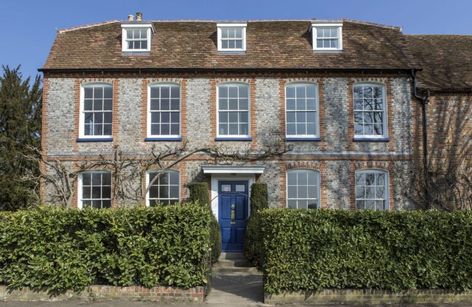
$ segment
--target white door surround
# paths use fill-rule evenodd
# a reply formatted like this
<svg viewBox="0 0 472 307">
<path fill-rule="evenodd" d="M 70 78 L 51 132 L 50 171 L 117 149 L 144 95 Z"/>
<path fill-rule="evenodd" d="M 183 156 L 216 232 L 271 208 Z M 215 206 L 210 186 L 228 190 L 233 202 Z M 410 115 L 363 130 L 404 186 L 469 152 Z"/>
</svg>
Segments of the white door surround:
<svg viewBox="0 0 472 307">
<path fill-rule="evenodd" d="M 211 175 L 211 209 L 217 220 L 219 219 L 218 210 L 218 191 L 219 181 L 248 181 L 248 216 L 250 216 L 250 201 L 251 185 L 256 182 L 255 174 L 262 174 L 265 168 L 261 166 L 229 166 L 213 165 L 211 166 L 202 166 L 203 173 Z"/>
</svg>

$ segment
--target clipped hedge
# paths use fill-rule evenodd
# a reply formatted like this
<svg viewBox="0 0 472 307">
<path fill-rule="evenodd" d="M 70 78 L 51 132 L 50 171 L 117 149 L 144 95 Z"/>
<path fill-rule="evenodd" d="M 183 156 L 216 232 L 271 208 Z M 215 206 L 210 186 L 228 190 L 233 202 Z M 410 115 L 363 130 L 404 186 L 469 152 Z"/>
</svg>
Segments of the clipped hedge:
<svg viewBox="0 0 472 307">
<path fill-rule="evenodd" d="M 313 291 L 333 288 L 338 289 L 363 288 L 390 290 L 396 292 L 409 289 L 434 289 L 465 290 L 472 289 L 472 211 L 463 211 L 450 213 L 434 211 L 384 212 L 362 211 L 319 210 L 268 209 L 260 213 L 263 236 L 265 292 L 269 294 L 298 291 Z"/>
<path fill-rule="evenodd" d="M 161 286 L 171 286 L 185 288 L 203 286 L 207 283 L 211 213 L 200 206 L 188 204 L 184 206 L 162 206 L 151 208 L 121 209 L 87 209 L 83 210 L 63 209 L 49 207 L 11 213 L 0 212 L 0 282 L 7 285 L 12 289 L 27 287 L 33 290 L 46 290 L 52 293 L 61 293 L 67 290 L 81 291 L 89 285 L 98 284 L 121 286 L 141 285 L 146 287 Z"/>
<path fill-rule="evenodd" d="M 252 264 L 259 267 L 262 265 L 262 249 L 260 225 L 260 218 L 258 213 L 262 210 L 268 208 L 268 191 L 267 184 L 263 183 L 253 183 L 251 187 L 250 204 L 251 202 L 251 215 L 247 224 L 244 241 L 244 254 L 247 260 Z"/>
<path fill-rule="evenodd" d="M 189 188 L 189 201 L 191 202 L 198 203 L 203 205 L 207 208 L 210 208 L 210 202 L 208 184 L 204 182 L 196 182 L 194 183 L 190 183 L 186 186 Z M 221 233 L 220 226 L 215 216 L 211 213 L 211 230 L 210 234 L 211 244 L 211 262 L 213 263 L 217 262 L 219 257 L 221 253 Z"/>
</svg>

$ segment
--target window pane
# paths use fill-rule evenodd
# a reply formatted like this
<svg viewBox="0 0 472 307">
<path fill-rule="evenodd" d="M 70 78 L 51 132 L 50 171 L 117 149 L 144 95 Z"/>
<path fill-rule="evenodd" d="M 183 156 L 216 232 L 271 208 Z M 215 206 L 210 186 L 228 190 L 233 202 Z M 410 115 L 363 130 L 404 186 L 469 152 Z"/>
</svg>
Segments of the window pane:
<svg viewBox="0 0 472 307">
<path fill-rule="evenodd" d="M 386 205 L 386 184 L 385 179 L 386 177 L 385 172 L 373 170 L 371 171 L 364 171 L 356 173 L 356 201 L 366 200 L 363 204 L 366 208 L 374 210 L 383 210 L 387 209 L 385 203 Z"/>
<path fill-rule="evenodd" d="M 286 102 L 287 114 L 286 112 L 287 123 L 296 123 L 295 130 L 293 130 L 293 126 L 290 127 L 290 132 L 287 126 L 287 134 L 296 135 L 315 135 L 317 130 L 316 125 L 316 112 L 307 112 L 307 110 L 316 110 L 316 86 L 313 84 L 298 84 L 294 85 L 288 86 L 286 92 L 295 97 L 295 99 L 287 98 Z M 295 114 L 292 110 L 299 110 Z"/>
<path fill-rule="evenodd" d="M 297 202 L 294 200 L 288 200 L 288 208 L 291 208 L 296 209 L 297 207 Z"/>
<path fill-rule="evenodd" d="M 366 84 L 362 84 L 354 86 L 354 110 L 363 111 L 361 112 L 354 112 L 355 122 L 359 127 L 356 127 L 355 132 L 356 135 L 384 135 L 385 129 L 383 119 L 384 119 L 383 94 L 383 86 Z"/>
<path fill-rule="evenodd" d="M 180 135 L 180 87 L 175 85 L 154 85 L 151 89 L 151 111 L 151 123 L 160 125 L 151 125 L 151 135 Z"/>
<path fill-rule="evenodd" d="M 315 171 L 309 170 L 290 170 L 287 174 L 287 201 L 293 205 L 297 204 L 298 208 L 316 208 L 318 204 L 319 184 L 319 173 Z"/>
</svg>

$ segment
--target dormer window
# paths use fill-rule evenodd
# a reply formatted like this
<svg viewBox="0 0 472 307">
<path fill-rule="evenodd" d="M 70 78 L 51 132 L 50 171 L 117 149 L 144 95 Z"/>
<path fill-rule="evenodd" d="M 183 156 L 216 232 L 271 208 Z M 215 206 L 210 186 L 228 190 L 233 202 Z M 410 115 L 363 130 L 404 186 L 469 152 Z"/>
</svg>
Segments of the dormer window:
<svg viewBox="0 0 472 307">
<path fill-rule="evenodd" d="M 342 24 L 334 23 L 315 23 L 312 25 L 313 43 L 313 50 L 318 51 L 335 51 L 342 50 Z"/>
<path fill-rule="evenodd" d="M 237 52 L 246 50 L 246 24 L 217 24 L 218 44 L 218 51 L 227 51 L 231 52 L 233 51 Z"/>
<path fill-rule="evenodd" d="M 122 52 L 149 52 L 150 50 L 151 44 L 152 24 L 145 24 L 138 23 L 134 24 L 122 24 Z"/>
</svg>

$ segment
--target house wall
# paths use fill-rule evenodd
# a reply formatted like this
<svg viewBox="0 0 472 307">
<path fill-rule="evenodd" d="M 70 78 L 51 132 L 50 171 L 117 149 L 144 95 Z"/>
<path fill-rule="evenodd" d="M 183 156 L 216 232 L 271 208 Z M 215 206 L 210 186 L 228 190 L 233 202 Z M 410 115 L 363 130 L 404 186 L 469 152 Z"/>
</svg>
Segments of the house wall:
<svg viewBox="0 0 472 307">
<path fill-rule="evenodd" d="M 187 141 L 188 148 L 216 146 L 227 151 L 261 150 L 276 143 L 284 142 L 285 108 L 285 85 L 294 82 L 312 82 L 317 84 L 319 89 L 320 141 L 312 142 L 287 142 L 292 148 L 290 154 L 255 163 L 264 165 L 267 169 L 257 180 L 268 183 L 271 206 L 285 207 L 285 172 L 291 168 L 311 168 L 321 171 L 321 206 L 328 208 L 353 208 L 353 172 L 357 169 L 368 167 L 381 167 L 390 171 L 392 208 L 409 208 L 413 205 L 408 201 L 406 183 L 409 179 L 409 166 L 412 150 L 413 126 L 412 105 L 409 78 L 400 76 L 377 77 L 351 76 L 317 76 L 306 78 L 264 77 L 236 78 L 205 77 L 165 78 L 144 78 L 117 76 L 103 78 L 47 77 L 45 81 L 48 85 L 45 94 L 44 138 L 43 145 L 48 159 L 66 161 L 69 165 L 79 167 L 81 161 L 97 159 L 98 155 L 110 155 L 117 146 L 127 155 L 136 157 L 146 155 L 153 149 L 159 151 L 168 146 L 178 146 L 180 142 L 146 142 L 146 125 L 147 85 L 157 82 L 173 82 L 181 85 L 182 124 L 182 138 Z M 362 81 L 383 83 L 387 91 L 389 142 L 353 142 L 352 85 Z M 106 82 L 114 85 L 113 142 L 78 142 L 78 117 L 81 85 L 90 82 Z M 216 88 L 220 82 L 248 82 L 250 90 L 251 141 L 216 141 Z M 209 180 L 201 171 L 201 165 L 215 163 L 203 156 L 197 155 L 191 157 L 179 166 L 183 178 L 181 198 L 186 196 L 185 183 L 195 180 Z M 50 186 L 43 190 L 44 202 L 52 202 Z"/>
</svg>

